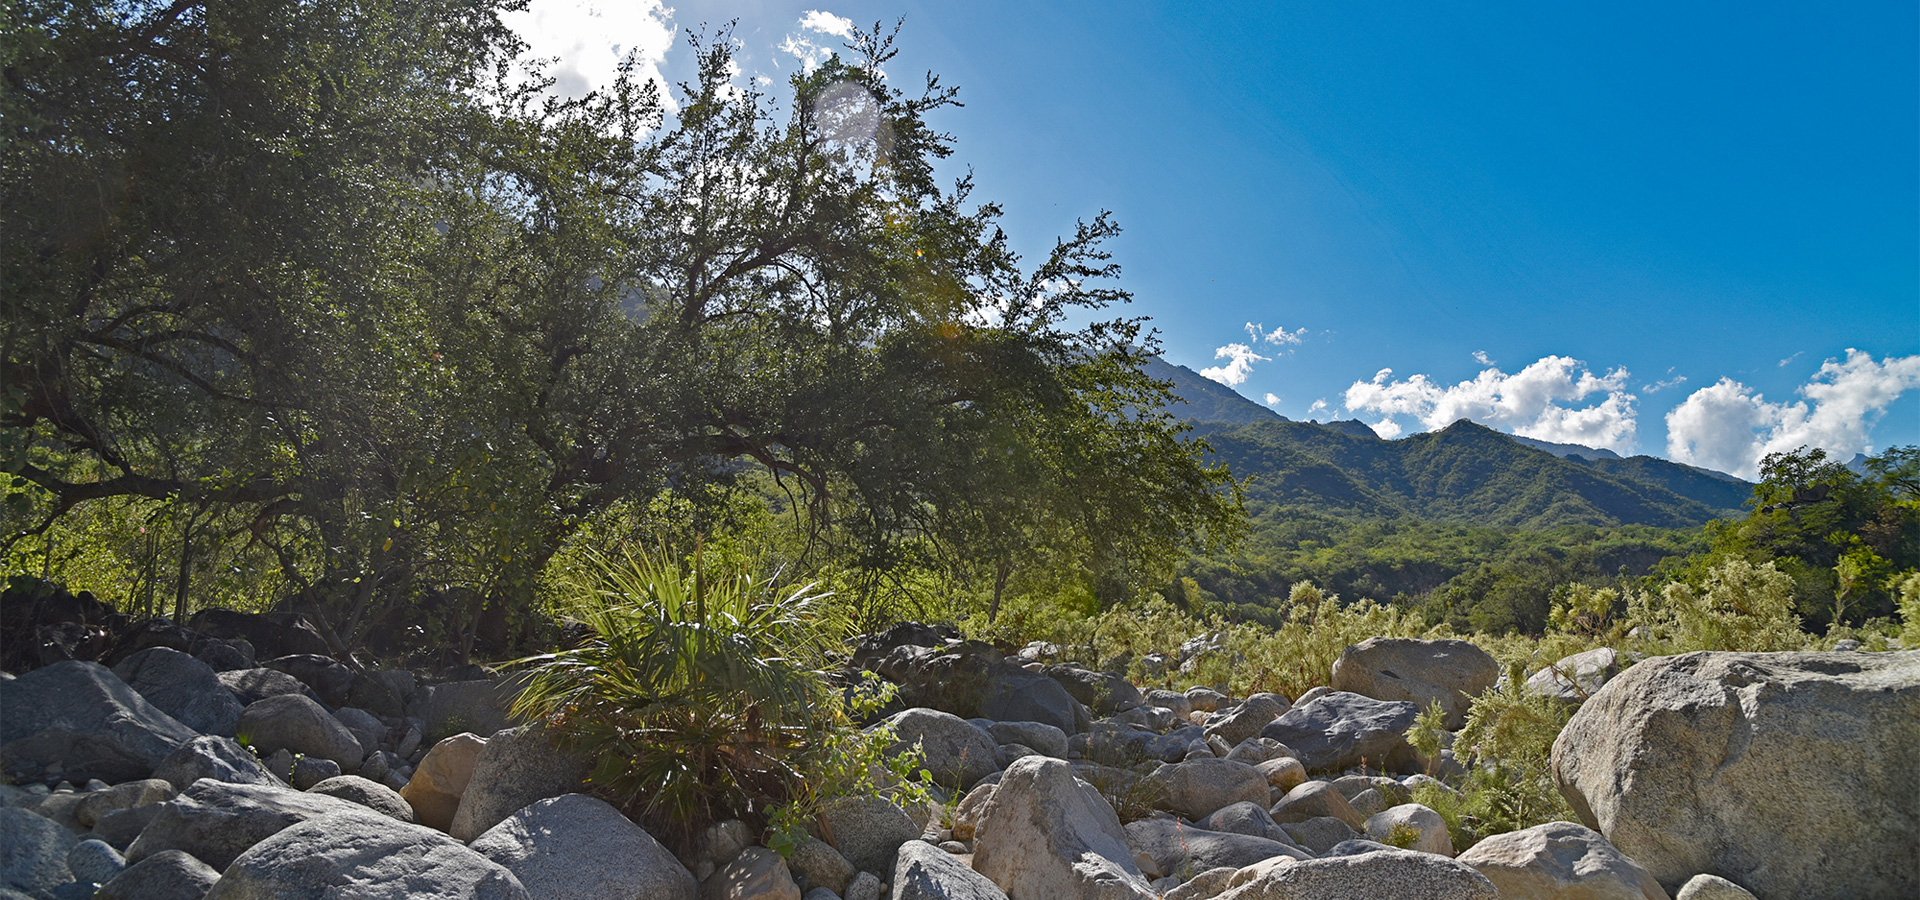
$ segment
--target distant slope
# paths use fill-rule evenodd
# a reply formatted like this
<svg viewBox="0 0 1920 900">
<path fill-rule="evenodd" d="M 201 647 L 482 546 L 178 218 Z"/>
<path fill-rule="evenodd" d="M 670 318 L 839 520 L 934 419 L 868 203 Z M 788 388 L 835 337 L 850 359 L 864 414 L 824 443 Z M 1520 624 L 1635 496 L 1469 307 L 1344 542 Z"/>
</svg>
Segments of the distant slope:
<svg viewBox="0 0 1920 900">
<path fill-rule="evenodd" d="M 1208 379 L 1189 368 L 1169 363 L 1156 356 L 1148 359 L 1142 370 L 1151 377 L 1172 382 L 1174 394 L 1182 401 L 1169 404 L 1168 411 L 1179 418 L 1199 422 L 1241 424 L 1288 421 L 1272 410 L 1242 396 L 1228 387 Z"/>
<path fill-rule="evenodd" d="M 1568 460 L 1515 441 L 1509 436 L 1464 420 L 1442 430 L 1392 441 L 1310 423 L 1278 421 L 1200 426 L 1220 459 L 1239 477 L 1249 478 L 1248 497 L 1255 502 L 1307 507 L 1341 515 L 1372 517 L 1412 517 L 1445 522 L 1538 529 L 1566 525 L 1645 525 L 1679 527 L 1697 525 L 1738 508 L 1738 502 L 1727 504 L 1735 488 L 1708 475 L 1659 460 Z"/>
<path fill-rule="evenodd" d="M 1723 511 L 1725 515 L 1739 514 L 1753 494 L 1753 484 L 1727 474 L 1644 455 L 1625 458 L 1606 458 L 1578 460 L 1591 467 L 1606 473 L 1657 485 L 1682 496 Z"/>
<path fill-rule="evenodd" d="M 1597 459 L 1620 459 L 1620 455 L 1610 449 L 1588 447 L 1583 445 L 1559 443 L 1517 435 L 1508 435 L 1518 443 L 1545 451 L 1561 458 L 1577 456 L 1590 460 Z"/>
</svg>

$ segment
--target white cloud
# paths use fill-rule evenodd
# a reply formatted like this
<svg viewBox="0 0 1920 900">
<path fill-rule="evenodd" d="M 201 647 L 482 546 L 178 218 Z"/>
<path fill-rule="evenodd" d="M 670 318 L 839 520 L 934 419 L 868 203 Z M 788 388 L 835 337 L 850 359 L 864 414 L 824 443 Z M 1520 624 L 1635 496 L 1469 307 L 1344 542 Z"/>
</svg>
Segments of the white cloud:
<svg viewBox="0 0 1920 900">
<path fill-rule="evenodd" d="M 1805 351 L 1799 351 L 1779 361 L 1777 366 L 1784 368 L 1804 354 Z"/>
<path fill-rule="evenodd" d="M 1385 419 L 1370 426 L 1381 439 L 1391 440 L 1398 437 L 1403 431 L 1402 427 L 1391 419 Z"/>
<path fill-rule="evenodd" d="M 1246 328 L 1256 341 L 1262 341 L 1277 346 L 1292 346 L 1300 344 L 1309 331 L 1303 327 L 1290 332 L 1283 326 L 1270 331 L 1265 330 L 1263 325 L 1252 323 L 1247 323 Z"/>
<path fill-rule="evenodd" d="M 1282 398 L 1275 394 L 1267 392 L 1264 399 L 1265 404 L 1271 407 L 1276 406 L 1282 401 Z"/>
<path fill-rule="evenodd" d="M 797 24 L 801 29 L 838 37 L 844 40 L 851 40 L 854 35 L 854 24 L 851 19 L 820 10 L 807 10 Z"/>
<path fill-rule="evenodd" d="M 544 73 L 555 79 L 554 92 L 565 98 L 577 99 L 592 91 L 605 89 L 613 83 L 628 52 L 636 56 L 635 78 L 656 83 L 670 105 L 669 86 L 660 70 L 675 37 L 671 10 L 657 0 L 534 0 L 525 10 L 503 12 L 500 20 L 527 41 L 530 57 L 549 61 Z"/>
<path fill-rule="evenodd" d="M 807 10 L 796 23 L 798 28 L 815 36 L 839 38 L 844 41 L 853 39 L 854 25 L 851 19 L 820 10 Z M 778 48 L 799 60 L 804 70 L 811 71 L 823 63 L 835 53 L 835 48 L 804 34 L 788 34 Z"/>
<path fill-rule="evenodd" d="M 1688 377 L 1684 375 L 1674 375 L 1667 379 L 1643 385 L 1641 390 L 1646 393 L 1654 393 L 1681 385 L 1688 381 Z M 1670 367 L 1667 374 L 1672 375 L 1674 368 Z"/>
<path fill-rule="evenodd" d="M 1625 389 L 1629 375 L 1623 368 L 1595 376 L 1581 360 L 1550 355 L 1509 376 L 1496 367 L 1483 370 L 1474 379 L 1449 386 L 1441 385 L 1418 373 L 1404 380 L 1392 380 L 1392 369 L 1382 369 L 1369 381 L 1355 381 L 1345 393 L 1345 407 L 1351 411 L 1368 411 L 1383 414 L 1387 420 L 1372 427 L 1386 437 L 1386 425 L 1397 435 L 1401 427 L 1392 421 L 1396 415 L 1416 418 L 1426 430 L 1438 429 L 1463 418 L 1528 437 L 1632 453 L 1637 425 L 1636 397 Z M 1597 403 L 1579 407 L 1564 406 L 1566 401 L 1583 401 L 1595 394 L 1606 395 Z"/>
<path fill-rule="evenodd" d="M 1257 361 L 1267 361 L 1269 357 L 1258 355 L 1249 345 L 1238 343 L 1231 343 L 1216 349 L 1215 359 L 1226 358 L 1230 360 L 1226 365 L 1206 368 L 1199 371 L 1202 376 L 1228 386 L 1236 386 L 1246 381 L 1253 365 Z"/>
<path fill-rule="evenodd" d="M 1804 446 L 1821 448 L 1844 459 L 1871 450 L 1870 432 L 1884 412 L 1901 394 L 1920 387 L 1920 356 L 1890 357 L 1876 363 L 1870 354 L 1849 348 L 1845 362 L 1829 359 L 1798 392 L 1807 400 L 1775 404 L 1742 383 L 1724 377 L 1713 385 L 1696 391 L 1667 415 L 1668 455 L 1677 461 L 1718 469 L 1748 479 L 1758 478 L 1760 460 L 1768 453 L 1792 450 Z"/>
<path fill-rule="evenodd" d="M 1483 350 L 1477 350 L 1472 353 L 1472 358 L 1482 365 L 1491 366 L 1498 365 L 1495 361 L 1489 357 L 1487 353 Z"/>
<path fill-rule="evenodd" d="M 1309 407 L 1308 412 L 1309 415 L 1316 413 L 1329 408 L 1328 402 L 1323 398 L 1315 400 Z"/>
</svg>

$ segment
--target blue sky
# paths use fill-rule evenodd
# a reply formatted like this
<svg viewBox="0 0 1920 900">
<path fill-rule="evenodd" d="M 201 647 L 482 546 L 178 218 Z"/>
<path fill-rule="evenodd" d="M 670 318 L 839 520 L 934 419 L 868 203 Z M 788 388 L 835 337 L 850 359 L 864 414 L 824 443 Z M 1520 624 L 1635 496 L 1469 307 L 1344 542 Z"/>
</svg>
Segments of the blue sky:
<svg viewBox="0 0 1920 900">
<path fill-rule="evenodd" d="M 1290 418 L 1361 418 L 1391 437 L 1470 418 L 1509 431 L 1673 458 L 1749 476 L 1764 451 L 1813 443 L 1843 455 L 1920 441 L 1920 19 L 1913 3 L 1852 3 L 1817 9 L 1770 4 L 1273 3 L 1222 11 L 1185 4 L 914 3 L 628 2 L 596 14 L 571 0 L 538 0 L 522 24 L 540 52 L 562 56 L 563 77 L 591 85 L 607 69 L 611 42 L 640 49 L 668 81 L 691 73 L 682 30 L 734 19 L 743 78 L 771 77 L 776 93 L 811 48 L 838 46 L 845 24 L 906 19 L 891 76 L 907 85 L 928 69 L 961 88 L 965 108 L 943 111 L 936 122 L 958 138 L 950 174 L 973 170 L 980 196 L 1004 203 L 1008 233 L 1032 257 L 1080 218 L 1110 208 L 1127 231 L 1112 245 L 1140 313 L 1155 320 L 1169 360 L 1203 370 Z"/>
</svg>

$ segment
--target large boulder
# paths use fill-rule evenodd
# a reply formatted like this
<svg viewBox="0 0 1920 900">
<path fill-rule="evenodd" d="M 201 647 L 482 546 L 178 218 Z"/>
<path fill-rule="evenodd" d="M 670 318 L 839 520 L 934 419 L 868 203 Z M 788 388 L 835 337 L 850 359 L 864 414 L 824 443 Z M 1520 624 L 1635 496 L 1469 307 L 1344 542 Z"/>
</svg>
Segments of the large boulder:
<svg viewBox="0 0 1920 900">
<path fill-rule="evenodd" d="M 312 688 L 290 674 L 272 668 L 257 667 L 245 669 L 220 671 L 216 673 L 218 680 L 244 707 L 270 697 L 291 694 L 305 695 L 316 703 L 320 703 L 320 697 Z"/>
<path fill-rule="evenodd" d="M 326 654 L 296 653 L 270 659 L 262 663 L 264 667 L 289 674 L 311 688 L 326 706 L 335 708 L 350 705 L 349 695 L 356 677 L 352 669 Z"/>
<path fill-rule="evenodd" d="M 206 734 L 186 742 L 167 756 L 153 772 L 154 777 L 168 782 L 178 792 L 203 778 L 229 783 L 280 786 L 284 783 L 268 771 L 258 758 L 232 738 Z"/>
<path fill-rule="evenodd" d="M 1474 868 L 1494 883 L 1503 897 L 1539 897 L 1560 900 L 1669 900 L 1668 894 L 1647 870 L 1621 853 L 1601 835 L 1575 823 L 1555 822 L 1487 837 L 1457 857 L 1458 861 Z"/>
<path fill-rule="evenodd" d="M 486 736 L 520 723 L 511 720 L 510 707 L 522 684 L 514 679 L 479 679 L 429 685 L 417 688 L 407 714 L 426 721 L 425 738 L 435 740 L 466 731 Z"/>
<path fill-rule="evenodd" d="M 272 658 L 290 654 L 327 655 L 330 650 L 325 640 L 304 616 L 292 613 L 251 614 L 232 610 L 210 607 L 196 612 L 187 622 L 193 631 L 210 638 L 248 641 L 260 658 Z"/>
<path fill-rule="evenodd" d="M 180 850 L 170 850 L 157 853 L 129 866 L 99 888 L 92 900 L 201 900 L 219 879 L 219 872 L 191 855 Z"/>
<path fill-rule="evenodd" d="M 966 718 L 983 717 L 996 720 L 1045 722 L 1071 734 L 1078 730 L 1079 708 L 1068 691 L 1050 679 L 1006 660 L 992 646 L 978 642 L 933 645 L 897 644 L 878 657 L 856 651 L 856 657 L 871 658 L 875 671 L 901 684 L 900 698 L 906 705 L 937 709 Z"/>
<path fill-rule="evenodd" d="M 1239 870 L 1229 882 L 1232 886 L 1217 900 L 1349 900 L 1353 898 L 1419 898 L 1423 900 L 1496 900 L 1500 896 L 1492 883 L 1470 867 L 1442 856 L 1384 847 L 1373 851 L 1301 861 L 1272 860 Z"/>
<path fill-rule="evenodd" d="M 265 698 L 247 706 L 240 716 L 237 727 L 237 736 L 261 753 L 269 753 L 282 749 L 291 752 L 333 761 L 349 772 L 357 770 L 366 753 L 358 738 L 343 724 L 318 703 L 301 694 L 283 694 Z"/>
<path fill-rule="evenodd" d="M 998 744 L 1021 744 L 1043 755 L 1059 758 L 1066 757 L 1069 744 L 1069 733 L 1058 726 L 1039 722 L 1012 720 L 998 720 L 987 727 L 990 737 Z"/>
<path fill-rule="evenodd" d="M 1888 851 L 1920 844 L 1920 650 L 1891 653 L 1694 653 L 1645 660 L 1613 679 L 1576 712 L 1553 745 L 1553 770 L 1560 789 L 1580 817 L 1672 891 L 1700 871 L 1726 876 L 1762 898 L 1920 897 L 1920 854 Z"/>
<path fill-rule="evenodd" d="M 1580 704 L 1595 693 L 1623 668 L 1620 654 L 1610 648 L 1602 647 L 1564 657 L 1530 675 L 1525 683 L 1528 690 L 1571 704 Z"/>
<path fill-rule="evenodd" d="M 851 863 L 860 870 L 878 875 L 893 871 L 896 852 L 906 842 L 916 839 L 921 833 L 920 827 L 898 806 L 881 797 L 844 797 L 828 803 L 821 813 L 822 838 L 830 843 Z"/>
<path fill-rule="evenodd" d="M 1255 767 L 1239 761 L 1214 758 L 1198 758 L 1178 763 L 1163 765 L 1148 776 L 1147 781 L 1155 786 L 1154 807 L 1174 812 L 1191 820 L 1198 820 L 1232 804 L 1246 802 L 1264 805 L 1270 796 L 1268 781 Z"/>
<path fill-rule="evenodd" d="M 1007 895 L 989 879 L 970 868 L 951 854 L 933 845 L 920 841 L 912 841 L 900 847 L 891 881 L 893 885 L 892 900 L 1007 900 Z"/>
<path fill-rule="evenodd" d="M 575 792 L 581 787 L 590 767 L 584 760 L 555 746 L 544 726 L 528 725 L 496 732 L 478 754 L 472 775 L 447 832 L 459 840 L 470 840 L 507 818 L 510 814 L 539 800 Z"/>
<path fill-rule="evenodd" d="M 1148 900 L 1155 896 L 1134 862 L 1117 814 L 1093 787 L 1077 779 L 1068 762 L 1032 755 L 1016 761 L 1006 771 L 987 804 L 976 832 L 974 867 L 1012 897 L 1057 900 Z"/>
<path fill-rule="evenodd" d="M 998 721 L 1027 721 L 1045 723 L 1069 734 L 1079 730 L 1080 715 L 1076 711 L 1076 702 L 1069 692 L 1053 679 L 1008 663 L 1002 663 L 992 668 L 981 693 L 980 716 Z"/>
<path fill-rule="evenodd" d="M 1403 803 L 1370 815 L 1364 824 L 1364 830 L 1371 839 L 1387 844 L 1396 829 L 1410 830 L 1416 836 L 1413 845 L 1405 848 L 1452 857 L 1455 851 L 1449 831 L 1443 818 L 1434 809 L 1415 803 Z"/>
<path fill-rule="evenodd" d="M 233 784 L 202 779 L 187 788 L 179 797 L 159 806 L 160 811 L 127 850 L 126 857 L 132 864 L 165 850 L 182 850 L 218 869 L 224 869 L 248 848 L 294 824 L 338 813 L 370 811 L 348 800 L 281 787 Z"/>
<path fill-rule="evenodd" d="M 1207 719 L 1205 732 L 1209 739 L 1218 738 L 1230 748 L 1236 747 L 1243 742 L 1260 734 L 1262 729 L 1288 711 L 1290 704 L 1278 694 L 1264 693 L 1251 696 L 1235 707 Z"/>
<path fill-rule="evenodd" d="M 762 846 L 752 846 L 743 850 L 705 882 L 702 888 L 703 900 L 802 900 L 802 894 L 785 860 L 777 852 Z"/>
<path fill-rule="evenodd" d="M 15 781 L 68 780 L 79 783 L 92 778 L 114 783 L 148 777 L 175 749 L 198 735 L 190 728 L 154 706 L 107 668 L 92 662 L 69 661 L 52 664 L 0 683 L 0 768 Z"/>
<path fill-rule="evenodd" d="M 1270 816 L 1282 825 L 1323 817 L 1335 817 L 1357 831 L 1364 828 L 1365 819 L 1331 783 L 1323 781 L 1307 781 L 1293 788 L 1270 808 Z"/>
<path fill-rule="evenodd" d="M 308 792 L 348 800 L 405 823 L 416 824 L 416 818 L 413 810 L 399 794 L 386 786 L 355 775 L 339 775 L 323 779 L 308 788 Z"/>
<path fill-rule="evenodd" d="M 104 816 L 116 811 L 162 803 L 172 799 L 177 792 L 167 781 L 155 778 L 126 782 L 105 789 L 88 792 L 74 808 L 74 817 L 82 826 L 92 827 Z"/>
<path fill-rule="evenodd" d="M 212 668 L 202 661 L 174 649 L 158 647 L 139 651 L 114 666 L 114 673 L 155 706 L 200 734 L 233 735 L 243 707 L 223 685 Z"/>
<path fill-rule="evenodd" d="M 1455 639 L 1428 640 L 1404 638 L 1373 637 L 1345 648 L 1331 670 L 1330 688 L 1382 700 L 1411 702 L 1423 710 L 1437 701 L 1445 711 L 1447 729 L 1463 727 L 1472 699 L 1493 686 L 1500 677 L 1500 666 L 1493 657 L 1470 641 Z"/>
<path fill-rule="evenodd" d="M 351 897 L 357 900 L 528 900 L 529 894 L 509 870 L 441 833 L 356 807 L 351 811 L 295 824 L 256 844 L 229 865 L 205 900 L 302 900 L 325 897 Z"/>
<path fill-rule="evenodd" d="M 1361 764 L 1363 760 L 1371 767 L 1418 769 L 1417 756 L 1404 737 L 1421 710 L 1413 702 L 1377 700 L 1351 692 L 1334 691 L 1294 707 L 1260 731 L 1262 736 L 1277 740 L 1294 749 L 1307 771 L 1318 772 L 1344 769 Z"/>
<path fill-rule="evenodd" d="M 964 790 L 997 770 L 997 748 L 992 738 L 983 730 L 953 714 L 926 708 L 914 708 L 897 713 L 886 720 L 898 739 L 889 752 L 898 752 L 918 745 L 924 753 L 923 766 L 935 782 L 949 788 Z"/>
<path fill-rule="evenodd" d="M 1239 802 L 1222 808 L 1195 823 L 1197 827 L 1211 831 L 1250 835 L 1286 844 L 1296 843 L 1272 817 L 1263 803 Z"/>
<path fill-rule="evenodd" d="M 462 733 L 444 739 L 435 744 L 421 761 L 399 794 L 413 808 L 417 823 L 443 831 L 450 829 L 455 814 L 472 777 L 480 752 L 486 745 L 486 739 L 471 733 Z"/>
<path fill-rule="evenodd" d="M 1095 672 L 1072 664 L 1058 664 L 1045 667 L 1043 674 L 1057 683 L 1075 700 L 1089 707 L 1095 716 L 1105 716 L 1129 710 L 1144 705 L 1145 701 L 1140 691 L 1123 677 L 1114 673 Z"/>
<path fill-rule="evenodd" d="M 66 860 L 78 840 L 73 834 L 53 821 L 22 808 L 0 808 L 0 886 L 38 898 L 51 896 L 52 889 L 73 879 Z"/>
<path fill-rule="evenodd" d="M 697 886 L 691 873 L 651 835 L 602 800 L 575 793 L 540 801 L 519 810 L 472 841 L 470 848 L 512 872 L 531 895 L 548 900 L 629 900 L 641 897 L 663 900 L 695 900 Z"/>
<path fill-rule="evenodd" d="M 1128 847 L 1136 856 L 1151 859 L 1160 874 L 1172 874 L 1183 871 L 1200 872 L 1219 867 L 1239 868 L 1277 857 L 1309 860 L 1313 855 L 1290 843 L 1238 833 L 1209 831 L 1168 818 L 1152 818 L 1127 824 L 1124 829 Z"/>
</svg>

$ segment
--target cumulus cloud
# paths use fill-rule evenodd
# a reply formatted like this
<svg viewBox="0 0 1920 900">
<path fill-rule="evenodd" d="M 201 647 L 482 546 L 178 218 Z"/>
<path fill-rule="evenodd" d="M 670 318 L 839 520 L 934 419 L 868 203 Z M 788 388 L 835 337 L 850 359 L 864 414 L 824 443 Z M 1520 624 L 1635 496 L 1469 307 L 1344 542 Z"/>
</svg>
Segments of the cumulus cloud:
<svg viewBox="0 0 1920 900">
<path fill-rule="evenodd" d="M 1323 398 L 1315 400 L 1308 408 L 1308 414 L 1311 415 L 1329 408 L 1329 403 Z"/>
<path fill-rule="evenodd" d="M 502 13 L 500 20 L 527 41 L 530 57 L 547 61 L 543 73 L 554 79 L 553 91 L 564 98 L 577 99 L 593 91 L 606 89 L 614 82 L 627 55 L 632 52 L 636 61 L 635 78 L 657 84 L 663 97 L 671 104 L 669 86 L 660 71 L 675 36 L 671 11 L 658 0 L 533 0 L 526 9 Z"/>
<path fill-rule="evenodd" d="M 1348 411 L 1381 413 L 1386 419 L 1372 427 L 1384 437 L 1402 431 L 1394 416 L 1414 417 L 1429 431 L 1463 418 L 1528 437 L 1632 453 L 1637 425 L 1636 397 L 1625 389 L 1629 374 L 1621 368 L 1596 376 L 1580 360 L 1550 355 L 1511 375 L 1494 366 L 1482 371 L 1473 379 L 1448 386 L 1420 374 L 1395 381 L 1392 369 L 1382 369 L 1369 381 L 1355 381 L 1344 394 Z M 1571 407 L 1597 394 L 1605 396 L 1597 402 Z"/>
<path fill-rule="evenodd" d="M 1304 327 L 1289 331 L 1283 326 L 1277 328 L 1270 331 L 1265 330 L 1263 325 L 1248 323 L 1246 327 L 1250 333 L 1257 339 L 1276 346 L 1292 346 L 1299 345 L 1308 332 Z"/>
<path fill-rule="evenodd" d="M 1666 416 L 1669 456 L 1678 461 L 1724 471 L 1750 480 L 1758 477 L 1760 460 L 1768 453 L 1792 450 L 1804 446 L 1821 448 L 1844 459 L 1871 450 L 1870 431 L 1891 404 L 1906 391 L 1920 388 L 1920 356 L 1892 357 L 1876 362 L 1870 354 L 1849 348 L 1844 361 L 1828 359 L 1809 381 L 1797 390 L 1806 400 L 1777 403 L 1767 401 L 1762 394 L 1735 380 L 1723 377 L 1714 385 L 1696 391 Z"/>
<path fill-rule="evenodd" d="M 854 35 L 854 25 L 851 19 L 820 10 L 807 10 L 796 23 L 802 34 L 788 34 L 778 49 L 798 59 L 805 71 L 811 71 L 833 55 L 835 48 L 823 42 L 821 38 L 837 38 L 843 41 L 852 39 Z"/>
<path fill-rule="evenodd" d="M 1198 372 L 1202 376 L 1230 387 L 1238 385 L 1246 381 L 1250 374 L 1253 364 L 1258 361 L 1267 361 L 1269 357 L 1261 356 L 1245 343 L 1231 343 L 1216 349 L 1215 359 L 1229 359 L 1226 365 L 1204 368 Z"/>
<path fill-rule="evenodd" d="M 1472 358 L 1482 365 L 1491 366 L 1497 365 L 1496 361 L 1490 358 L 1484 350 L 1477 350 L 1472 353 Z"/>
<path fill-rule="evenodd" d="M 1264 399 L 1265 404 L 1271 407 L 1277 406 L 1283 399 L 1274 393 L 1267 392 Z"/>
</svg>

